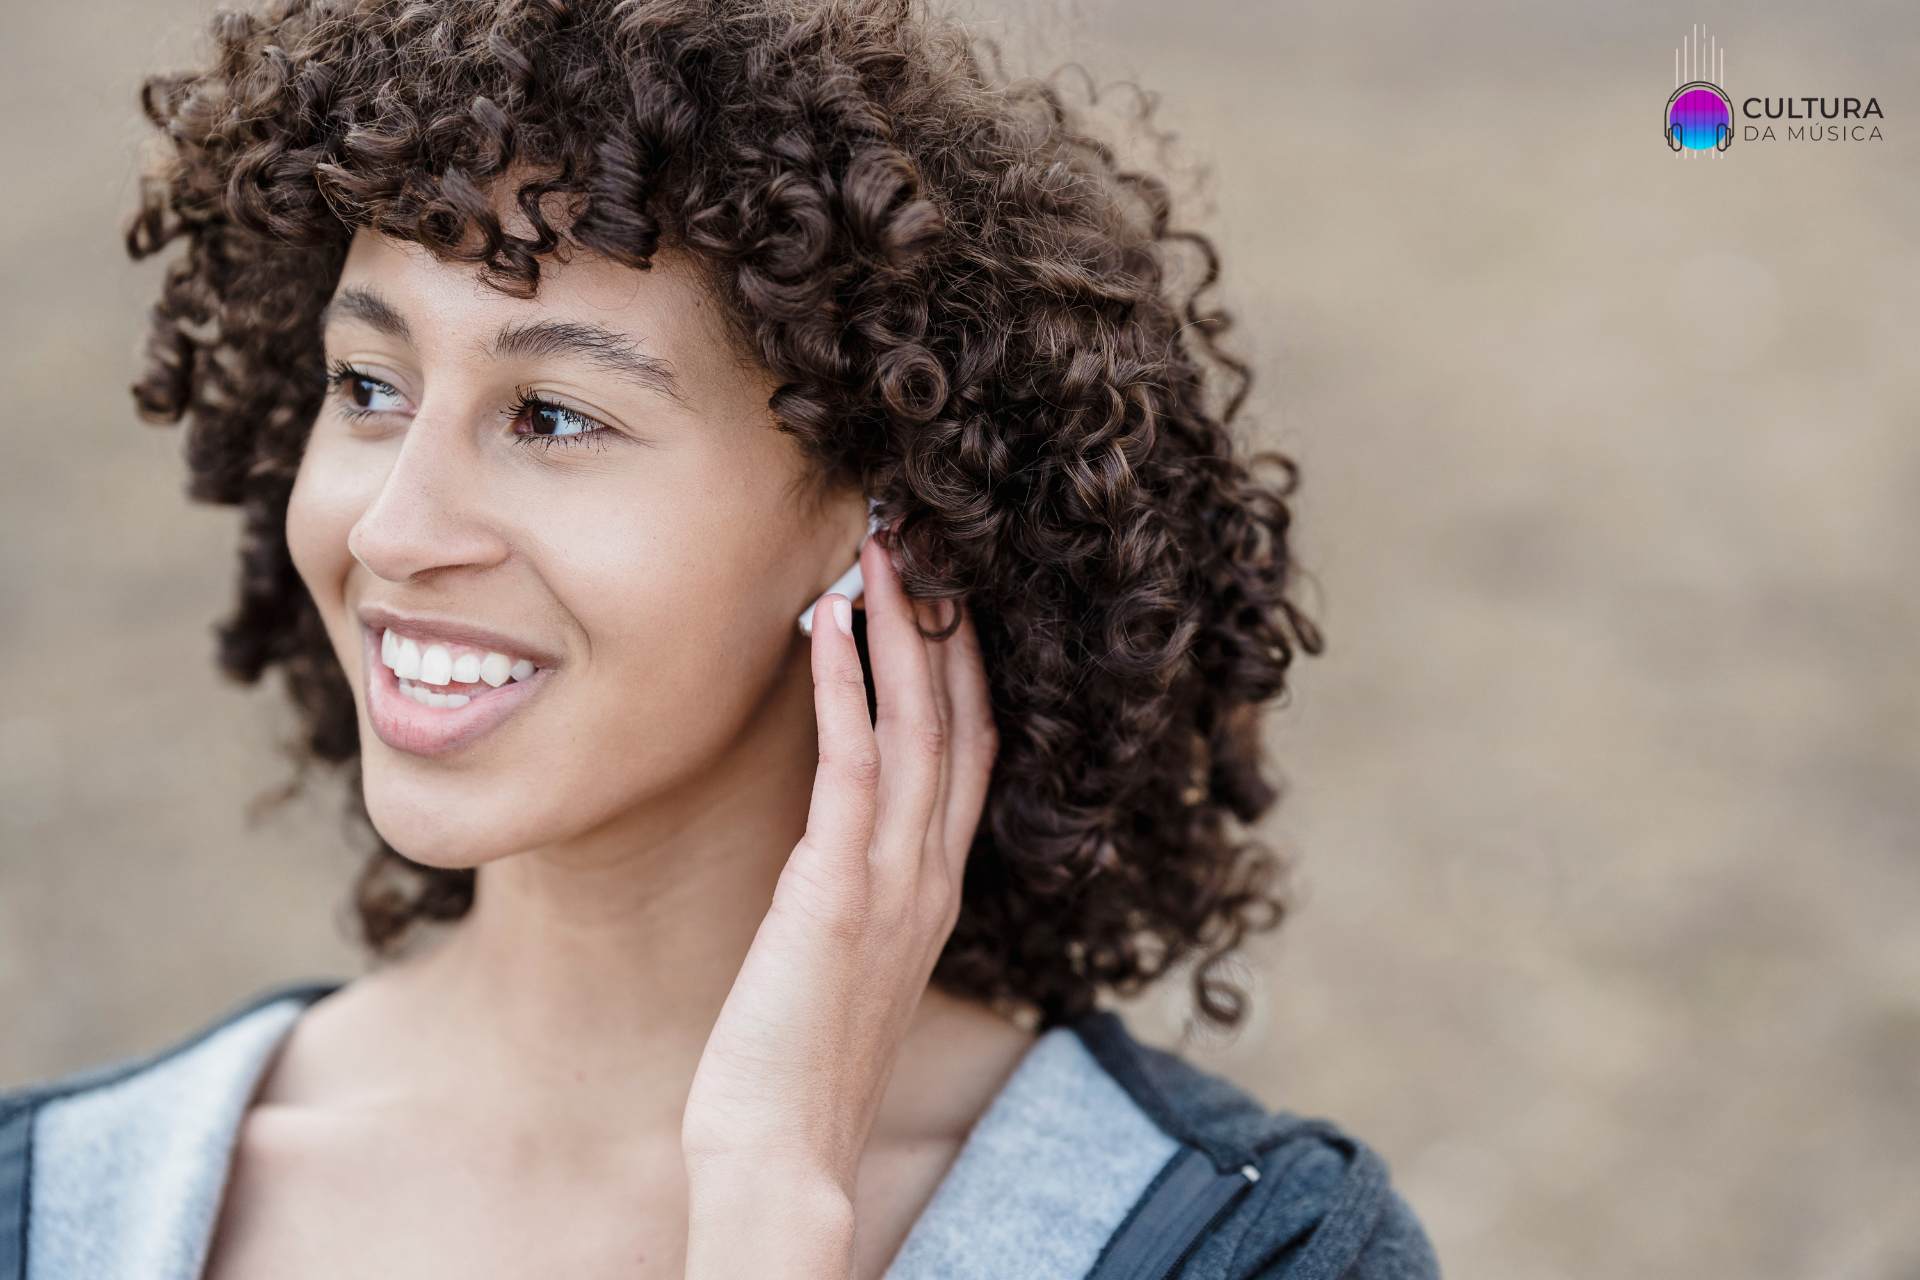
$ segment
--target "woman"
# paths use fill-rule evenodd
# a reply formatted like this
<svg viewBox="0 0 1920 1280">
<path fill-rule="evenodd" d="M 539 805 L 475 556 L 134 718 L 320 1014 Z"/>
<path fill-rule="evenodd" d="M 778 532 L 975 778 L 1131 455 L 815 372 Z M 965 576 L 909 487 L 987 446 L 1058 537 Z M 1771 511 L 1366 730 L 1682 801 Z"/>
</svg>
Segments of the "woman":
<svg viewBox="0 0 1920 1280">
<path fill-rule="evenodd" d="M 1218 968 L 1249 932 L 1278 924 L 1277 859 L 1242 830 L 1271 807 L 1255 713 L 1319 636 L 1290 600 L 1288 460 L 1246 457 L 1227 429 L 1249 380 L 1169 281 L 1181 243 L 1216 265 L 1205 238 L 1172 228 L 1163 184 L 1119 167 L 1044 85 L 987 76 L 960 27 L 902 4 L 772 0 L 386 4 L 277 0 L 265 13 L 221 12 L 205 68 L 149 80 L 142 101 L 165 140 L 127 237 L 136 258 L 184 241 L 155 309 L 140 411 L 187 424 L 193 496 L 247 513 L 239 606 L 220 628 L 222 667 L 246 682 L 280 669 L 317 759 L 341 765 L 375 846 L 354 898 L 373 972 L 262 991 L 163 1052 L 12 1092 L 0 1105 L 0 1259 L 29 1276 L 1431 1276 L 1439 1268 L 1378 1156 L 1330 1123 L 1278 1111 L 1132 1035 L 1096 995 L 1135 991 L 1193 953 L 1200 1016 L 1234 1026 L 1245 1000 Z M 1210 365 L 1236 379 L 1222 408 L 1204 384 Z"/>
</svg>

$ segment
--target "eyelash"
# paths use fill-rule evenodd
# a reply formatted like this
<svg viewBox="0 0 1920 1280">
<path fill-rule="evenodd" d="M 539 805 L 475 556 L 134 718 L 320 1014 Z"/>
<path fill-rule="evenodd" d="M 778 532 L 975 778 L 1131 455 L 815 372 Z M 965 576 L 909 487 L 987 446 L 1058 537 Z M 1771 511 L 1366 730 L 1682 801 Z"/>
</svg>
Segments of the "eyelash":
<svg viewBox="0 0 1920 1280">
<path fill-rule="evenodd" d="M 548 452 L 555 447 L 570 448 L 582 446 L 602 448 L 614 430 L 589 415 L 525 389 L 517 389 L 516 396 L 504 413 L 510 422 L 517 422 L 522 415 L 547 411 L 568 415 L 592 425 L 593 429 L 573 435 L 559 436 L 514 432 L 513 437 L 515 444 L 537 443 Z M 351 421 L 369 417 L 381 411 L 359 407 L 346 399 L 348 387 L 356 381 L 366 383 L 388 394 L 398 395 L 397 389 L 387 382 L 364 373 L 346 361 L 336 360 L 328 364 L 327 387 L 342 402 L 339 411 Z"/>
</svg>

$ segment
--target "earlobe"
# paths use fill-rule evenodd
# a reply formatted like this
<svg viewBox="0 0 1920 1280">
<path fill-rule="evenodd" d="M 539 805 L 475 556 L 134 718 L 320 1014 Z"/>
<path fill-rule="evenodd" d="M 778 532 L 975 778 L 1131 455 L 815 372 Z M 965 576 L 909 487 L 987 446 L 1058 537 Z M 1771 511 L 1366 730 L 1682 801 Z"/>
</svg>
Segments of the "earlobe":
<svg viewBox="0 0 1920 1280">
<path fill-rule="evenodd" d="M 817 597 L 798 617 L 797 626 L 802 635 L 811 635 L 813 614 L 820 598 L 830 594 L 839 593 L 858 604 L 863 593 L 864 583 L 857 552 L 852 565 Z M 868 502 L 868 528 L 859 545 L 862 549 L 878 528 L 877 499 L 869 497 Z"/>
</svg>

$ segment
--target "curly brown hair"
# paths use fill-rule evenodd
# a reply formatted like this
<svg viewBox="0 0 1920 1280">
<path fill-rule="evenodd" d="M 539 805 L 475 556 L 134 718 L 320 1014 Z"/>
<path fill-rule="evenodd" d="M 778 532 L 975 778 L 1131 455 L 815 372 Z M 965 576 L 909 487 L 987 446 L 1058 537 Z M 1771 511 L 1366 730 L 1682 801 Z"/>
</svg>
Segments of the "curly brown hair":
<svg viewBox="0 0 1920 1280">
<path fill-rule="evenodd" d="M 291 793 L 314 760 L 338 764 L 373 847 L 351 898 L 361 943 L 384 957 L 420 922 L 457 920 L 473 902 L 474 871 L 415 865 L 373 832 L 361 792 L 357 714 L 348 680 L 290 557 L 284 527 L 290 491 L 326 385 L 318 321 L 357 228 L 416 242 L 518 298 L 536 294 L 542 257 L 576 245 L 644 271 L 663 238 L 693 251 L 740 340 L 782 381 L 767 407 L 830 476 L 861 485 L 895 519 L 903 580 L 915 598 L 965 598 L 978 626 L 1001 743 L 956 925 L 932 980 L 1003 1008 L 1032 1005 L 1043 1028 L 1090 1010 L 1100 988 L 1130 995 L 1199 949 L 1193 995 L 1208 1024 L 1237 1025 L 1246 995 L 1220 968 L 1248 934 L 1282 922 L 1285 861 L 1247 830 L 1279 797 L 1264 771 L 1258 707 L 1282 694 L 1295 651 L 1321 652 L 1319 631 L 1288 596 L 1299 570 L 1286 545 L 1297 466 L 1280 451 L 1250 453 L 1228 430 L 1251 385 L 1250 368 L 1218 345 L 1229 314 L 1197 309 L 1220 264 L 1206 235 L 1172 227 L 1168 182 L 1124 167 L 1047 78 L 1008 78 L 996 43 L 904 0 L 273 0 L 262 12 L 218 11 L 206 66 L 143 81 L 143 112 L 162 133 L 125 236 L 136 260 L 184 239 L 152 309 L 144 374 L 131 390 L 143 419 L 186 426 L 191 498 L 244 510 L 238 606 L 217 628 L 222 669 L 248 685 L 278 666 L 302 718 Z M 532 238 L 507 234 L 486 192 L 512 168 Z M 1179 245 L 1198 252 L 1200 277 L 1188 290 L 1174 285 Z M 1154 96 L 1138 95 L 1135 122 L 1150 128 Z M 552 198 L 572 214 L 562 230 L 548 216 Z"/>
</svg>

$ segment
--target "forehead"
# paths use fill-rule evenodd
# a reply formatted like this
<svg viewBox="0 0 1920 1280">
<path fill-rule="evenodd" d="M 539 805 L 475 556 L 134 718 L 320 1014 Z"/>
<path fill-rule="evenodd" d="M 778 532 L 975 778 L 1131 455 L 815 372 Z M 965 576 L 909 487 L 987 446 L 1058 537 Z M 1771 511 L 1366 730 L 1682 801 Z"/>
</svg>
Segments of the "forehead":
<svg viewBox="0 0 1920 1280">
<path fill-rule="evenodd" d="M 436 336 L 469 336 L 535 320 L 560 320 L 600 326 L 618 332 L 657 355 L 692 361 L 730 342 L 710 289 L 685 257 L 663 249 L 645 271 L 570 245 L 566 256 L 542 257 L 538 290 L 532 298 L 516 298 L 486 283 L 476 263 L 438 260 L 425 246 L 363 228 L 354 235 L 332 298 L 351 290 L 374 293 L 397 309 L 410 339 L 425 350 Z M 329 308 L 329 326 L 353 319 L 353 310 Z"/>
</svg>

